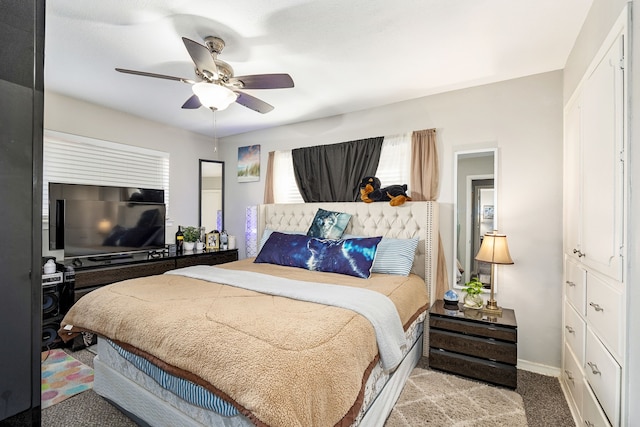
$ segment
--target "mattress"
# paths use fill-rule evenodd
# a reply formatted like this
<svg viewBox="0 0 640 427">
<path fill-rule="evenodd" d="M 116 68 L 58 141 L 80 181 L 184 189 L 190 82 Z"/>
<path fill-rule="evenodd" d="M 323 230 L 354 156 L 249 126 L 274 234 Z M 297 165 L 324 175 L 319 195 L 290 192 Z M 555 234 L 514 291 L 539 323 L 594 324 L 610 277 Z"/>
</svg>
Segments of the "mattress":
<svg viewBox="0 0 640 427">
<path fill-rule="evenodd" d="M 217 425 L 233 427 L 253 425 L 247 418 L 238 413 L 235 407 L 213 393 L 195 384 L 166 372 L 144 359 L 127 351 L 111 341 L 100 338 L 98 342 L 98 364 L 102 364 L 168 404 L 175 410 L 196 422 L 205 425 Z M 360 425 L 361 421 L 382 391 L 385 386 L 395 374 L 384 370 L 379 360 L 366 381 L 363 405 L 352 426 Z M 405 332 L 407 345 L 403 357 L 412 351 L 416 352 L 418 359 L 422 351 L 416 347 L 422 346 L 422 340 L 425 312 L 413 322 Z M 120 392 L 114 389 L 109 380 L 101 382 L 101 375 L 96 372 L 96 391 L 108 398 Z M 393 405 L 398 395 L 389 397 L 394 401 L 386 402 L 381 397 L 378 405 Z M 411 367 L 415 366 L 416 355 L 412 360 L 407 362 Z M 399 378 L 402 384 L 405 380 Z"/>
</svg>

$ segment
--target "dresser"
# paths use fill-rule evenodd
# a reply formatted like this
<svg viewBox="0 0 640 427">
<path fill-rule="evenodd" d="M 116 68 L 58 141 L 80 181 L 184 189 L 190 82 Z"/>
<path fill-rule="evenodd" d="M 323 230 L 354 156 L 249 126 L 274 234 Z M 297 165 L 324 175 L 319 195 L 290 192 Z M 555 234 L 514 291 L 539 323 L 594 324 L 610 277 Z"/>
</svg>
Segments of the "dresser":
<svg viewBox="0 0 640 427">
<path fill-rule="evenodd" d="M 628 158 L 627 107 L 626 59 L 627 45 L 627 11 L 626 8 L 606 39 L 581 82 L 565 107 L 564 116 L 564 196 L 563 241 L 564 263 L 563 292 L 563 334 L 561 383 L 567 392 L 569 406 L 579 426 L 625 426 L 630 425 L 623 415 L 625 398 L 626 344 L 625 332 L 627 326 L 625 269 L 625 213 L 628 196 L 626 163 Z"/>
<path fill-rule="evenodd" d="M 501 317 L 490 317 L 478 310 L 466 309 L 461 306 L 447 307 L 442 300 L 438 300 L 431 306 L 429 317 L 429 367 L 515 389 L 517 385 L 517 324 L 514 311 L 510 309 L 504 309 Z"/>
</svg>

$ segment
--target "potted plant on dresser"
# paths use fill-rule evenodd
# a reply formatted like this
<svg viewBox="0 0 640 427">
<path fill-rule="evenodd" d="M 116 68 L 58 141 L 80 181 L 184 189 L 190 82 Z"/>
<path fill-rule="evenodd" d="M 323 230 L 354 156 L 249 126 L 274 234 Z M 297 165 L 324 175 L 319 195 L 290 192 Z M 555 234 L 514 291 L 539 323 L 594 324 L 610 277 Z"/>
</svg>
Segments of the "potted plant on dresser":
<svg viewBox="0 0 640 427">
<path fill-rule="evenodd" d="M 477 277 L 473 277 L 470 281 L 466 283 L 463 289 L 465 293 L 464 302 L 464 307 L 474 309 L 478 309 L 482 308 L 483 304 L 483 300 L 481 295 L 483 288 L 483 284 Z"/>
<path fill-rule="evenodd" d="M 194 251 L 195 243 L 200 239 L 200 228 L 193 226 L 188 226 L 183 229 L 184 243 L 184 250 L 190 251 Z"/>
</svg>

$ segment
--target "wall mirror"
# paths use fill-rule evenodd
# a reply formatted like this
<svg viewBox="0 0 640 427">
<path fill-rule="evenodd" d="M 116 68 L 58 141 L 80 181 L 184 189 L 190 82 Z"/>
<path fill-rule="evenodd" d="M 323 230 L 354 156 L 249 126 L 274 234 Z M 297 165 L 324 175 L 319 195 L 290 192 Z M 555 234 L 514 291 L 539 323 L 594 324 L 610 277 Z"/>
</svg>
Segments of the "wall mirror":
<svg viewBox="0 0 640 427">
<path fill-rule="evenodd" d="M 498 228 L 497 223 L 498 212 L 497 199 L 497 149 L 491 148 L 456 152 L 454 156 L 454 210 L 453 263 L 453 288 L 460 289 L 474 277 L 478 277 L 484 284 L 485 289 L 489 290 L 491 281 L 491 264 L 476 261 L 475 257 L 480 247 L 484 234 Z M 497 282 L 494 277 L 494 292 L 496 289 Z"/>
<path fill-rule="evenodd" d="M 224 230 L 224 162 L 220 161 L 199 159 L 199 221 L 200 227 L 205 227 L 206 233 L 215 230 Z"/>
</svg>

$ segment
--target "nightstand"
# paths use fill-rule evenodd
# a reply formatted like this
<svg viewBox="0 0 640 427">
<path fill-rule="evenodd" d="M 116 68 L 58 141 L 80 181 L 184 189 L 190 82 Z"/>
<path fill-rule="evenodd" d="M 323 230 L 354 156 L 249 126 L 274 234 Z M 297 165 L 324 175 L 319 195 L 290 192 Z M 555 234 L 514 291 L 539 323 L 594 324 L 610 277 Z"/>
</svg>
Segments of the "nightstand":
<svg viewBox="0 0 640 427">
<path fill-rule="evenodd" d="M 452 310 L 447 308 L 442 300 L 437 300 L 430 309 L 429 332 L 429 367 L 436 369 L 515 389 L 517 385 L 517 325 L 514 310 L 504 309 L 501 317 L 489 317 L 480 310 L 465 309 L 461 304 Z"/>
</svg>

